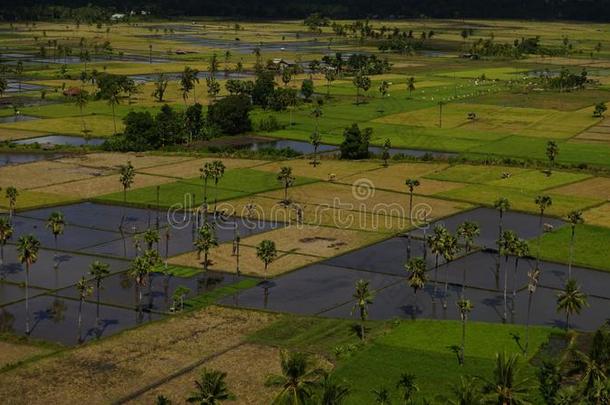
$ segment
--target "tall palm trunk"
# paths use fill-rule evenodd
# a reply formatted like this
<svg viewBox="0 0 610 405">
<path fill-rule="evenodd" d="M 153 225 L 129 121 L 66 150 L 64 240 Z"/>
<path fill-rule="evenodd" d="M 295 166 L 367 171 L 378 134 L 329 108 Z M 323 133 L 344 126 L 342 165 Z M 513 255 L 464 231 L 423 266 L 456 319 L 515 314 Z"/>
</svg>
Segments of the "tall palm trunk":
<svg viewBox="0 0 610 405">
<path fill-rule="evenodd" d="M 434 284 L 433 295 L 432 300 L 433 298 L 433 303 L 435 302 L 437 293 L 438 274 L 438 270 L 439 264 L 438 265 L 439 260 L 439 256 L 437 253 L 435 256 Z"/>
<path fill-rule="evenodd" d="M 533 294 L 530 290 L 529 292 L 527 309 L 526 324 L 526 335 L 525 352 L 526 356 L 528 352 L 529 342 L 529 336 L 530 320 L 531 310 L 533 298 Z"/>
<path fill-rule="evenodd" d="M 516 276 L 518 271 L 519 259 L 520 261 L 519 256 L 516 256 L 515 259 L 515 263 L 512 280 L 513 288 L 513 293 L 512 291 L 513 299 L 513 313 L 514 311 L 514 301 L 516 298 Z"/>
<path fill-rule="evenodd" d="M 100 296 L 101 282 L 99 279 L 96 284 L 96 302 L 96 325 L 100 326 L 100 302 L 101 300 Z"/>
<path fill-rule="evenodd" d="M 115 105 L 116 104 L 112 103 L 112 107 L 113 123 L 114 130 L 113 134 L 116 135 L 117 131 L 116 124 Z"/>
<path fill-rule="evenodd" d="M 495 275 L 496 281 L 496 287 L 498 287 L 499 283 L 500 272 L 501 260 L 501 252 L 500 245 L 499 245 L 502 237 L 503 229 L 503 213 L 504 212 L 500 211 L 499 225 L 498 242 L 498 253 L 496 259 L 496 271 Z"/>
<path fill-rule="evenodd" d="M 360 326 L 361 340 L 364 341 L 365 339 L 365 327 L 364 322 L 365 312 L 364 308 L 360 308 L 360 313 L 361 321 Z"/>
<path fill-rule="evenodd" d="M 572 226 L 571 233 L 570 243 L 569 252 L 568 274 L 568 280 L 572 278 L 572 268 L 574 252 L 575 231 L 575 226 Z"/>
<path fill-rule="evenodd" d="M 443 309 L 447 309 L 448 284 L 449 272 L 449 260 L 445 260 L 445 281 L 444 285 L 443 302 Z"/>
<path fill-rule="evenodd" d="M 30 326 L 29 305 L 29 263 L 25 262 L 26 270 L 25 291 L 25 299 L 26 319 L 26 335 L 30 335 Z"/>
<path fill-rule="evenodd" d="M 503 296 L 504 304 L 503 321 L 506 322 L 507 320 L 507 315 L 508 311 L 507 306 L 507 299 L 508 277 L 508 255 L 505 256 L 504 273 L 504 281 Z"/>
<path fill-rule="evenodd" d="M 413 225 L 412 213 L 413 207 L 413 194 L 414 193 L 410 192 L 409 203 L 409 225 Z M 409 261 L 411 257 L 411 232 L 407 232 L 407 243 L 408 241 L 407 248 L 407 261 Z"/>
<path fill-rule="evenodd" d="M 77 328 L 78 334 L 77 338 L 79 343 L 83 342 L 82 341 L 82 311 L 83 299 L 80 299 L 79 302 L 78 318 L 77 323 Z"/>
<path fill-rule="evenodd" d="M 462 335 L 461 339 L 460 360 L 460 365 L 464 365 L 465 355 L 465 349 L 466 329 L 466 317 L 462 315 Z"/>
<path fill-rule="evenodd" d="M 215 183 L 215 188 L 214 205 L 214 219 L 216 216 L 217 209 L 218 195 L 218 181 L 216 178 Z"/>
</svg>

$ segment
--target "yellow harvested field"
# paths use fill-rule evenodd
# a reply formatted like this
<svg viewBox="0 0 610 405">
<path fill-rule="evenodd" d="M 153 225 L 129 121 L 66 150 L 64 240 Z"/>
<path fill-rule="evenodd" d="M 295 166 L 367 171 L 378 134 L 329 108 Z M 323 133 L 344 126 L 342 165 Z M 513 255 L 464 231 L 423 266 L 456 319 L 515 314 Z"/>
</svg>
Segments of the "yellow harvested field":
<svg viewBox="0 0 610 405">
<path fill-rule="evenodd" d="M 17 140 L 41 136 L 45 135 L 38 132 L 34 133 L 30 131 L 25 131 L 13 129 L 5 128 L 0 128 L 0 142 L 12 140 Z"/>
<path fill-rule="evenodd" d="M 610 178 L 604 177 L 597 177 L 549 190 L 553 193 L 574 196 L 605 200 L 610 200 Z"/>
<path fill-rule="evenodd" d="M 110 193 L 122 191 L 123 189 L 119 174 L 90 178 L 85 180 L 69 182 L 36 189 L 35 191 L 66 196 L 70 198 L 83 199 L 91 198 Z M 155 176 L 143 174 L 136 174 L 133 185 L 131 186 L 131 190 L 139 188 L 169 183 L 176 180 L 168 177 Z"/>
<path fill-rule="evenodd" d="M 258 245 L 262 240 L 268 239 L 274 241 L 279 251 L 317 256 L 327 258 L 376 242 L 389 236 L 384 234 L 326 227 L 321 226 L 301 225 L 295 225 L 297 224 L 252 236 L 242 239 L 242 244 L 254 247 Z"/>
<path fill-rule="evenodd" d="M 140 170 L 141 173 L 181 178 L 192 178 L 200 176 L 200 170 L 204 163 L 216 160 L 220 160 L 223 162 L 227 169 L 246 168 L 257 166 L 266 162 L 265 161 L 242 159 L 231 159 L 225 158 L 221 159 L 215 158 L 205 158 L 201 159 L 195 159 L 187 161 L 152 167 Z"/>
<path fill-rule="evenodd" d="M 610 228 L 610 203 L 606 203 L 596 207 L 583 212 L 584 219 L 587 224 L 602 226 Z"/>
<path fill-rule="evenodd" d="M 204 368 L 223 371 L 227 373 L 226 382 L 235 399 L 225 402 L 229 404 L 270 404 L 277 392 L 277 387 L 267 387 L 265 383 L 269 375 L 276 375 L 281 373 L 279 361 L 280 355 L 279 349 L 273 347 L 250 344 L 245 344 L 220 355 L 212 359 L 196 369 L 147 392 L 130 403 L 135 404 L 154 404 L 158 395 L 163 395 L 176 404 L 183 403 L 188 396 L 195 388 L 194 381 L 199 378 Z"/>
<path fill-rule="evenodd" d="M 272 162 L 257 167 L 257 170 L 270 171 L 275 173 L 279 171 L 281 167 L 286 166 L 291 167 L 295 176 L 298 176 L 328 180 L 330 175 L 334 174 L 338 180 L 354 174 L 366 172 L 380 167 L 379 162 L 362 161 L 356 162 L 352 161 L 328 160 L 323 159 L 321 164 L 314 168 L 308 159 L 295 159 L 290 161 Z"/>
<path fill-rule="evenodd" d="M 92 344 L 70 350 L 52 358 L 43 359 L 0 374 L 0 398 L 11 398 L 12 404 L 67 404 L 88 403 L 93 404 L 112 403 L 147 385 L 159 383 L 173 373 L 195 364 L 201 360 L 235 347 L 243 343 L 245 336 L 270 324 L 277 316 L 268 313 L 222 308 L 213 306 L 196 312 L 170 318 L 142 326 Z"/>
<path fill-rule="evenodd" d="M 295 254 L 284 252 L 278 252 L 278 256 L 274 262 L 269 265 L 266 275 L 269 277 L 279 275 L 315 262 L 323 259 L 322 258 L 299 254 Z M 209 255 L 209 269 L 224 272 L 235 273 L 236 269 L 236 257 L 232 255 L 232 243 L 224 243 L 211 251 Z M 240 270 L 242 274 L 261 277 L 265 277 L 264 265 L 256 255 L 256 248 L 247 246 L 240 246 Z M 169 263 L 177 265 L 198 268 L 202 268 L 202 264 L 203 256 L 200 260 L 196 252 L 190 252 L 170 259 Z"/>
<path fill-rule="evenodd" d="M 92 167 L 110 169 L 118 169 L 119 166 L 126 164 L 129 160 L 135 169 L 141 169 L 173 163 L 192 160 L 192 157 L 157 155 L 138 153 L 94 153 L 65 158 L 58 160 L 62 162 Z"/>
<path fill-rule="evenodd" d="M 67 164 L 56 161 L 41 161 L 24 164 L 4 166 L 0 168 L 0 187 L 14 186 L 18 189 L 32 189 L 62 183 L 85 179 L 89 179 L 106 174 L 105 170 L 98 168 L 92 168 L 84 167 L 72 164 Z"/>
<path fill-rule="evenodd" d="M 22 344 L 5 342 L 0 341 L 0 369 L 17 363 L 39 355 L 43 355 L 51 352 L 51 349 Z"/>
</svg>

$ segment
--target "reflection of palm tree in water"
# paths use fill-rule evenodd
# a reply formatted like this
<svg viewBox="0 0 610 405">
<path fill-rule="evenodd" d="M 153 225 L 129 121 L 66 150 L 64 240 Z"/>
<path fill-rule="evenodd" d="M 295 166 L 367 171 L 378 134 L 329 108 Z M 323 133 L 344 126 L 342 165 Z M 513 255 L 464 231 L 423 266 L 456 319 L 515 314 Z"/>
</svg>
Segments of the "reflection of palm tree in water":
<svg viewBox="0 0 610 405">
<path fill-rule="evenodd" d="M 67 308 L 64 300 L 63 300 L 56 298 L 52 303 L 50 308 L 51 318 L 52 319 L 54 323 L 58 323 L 62 322 L 65 318 L 65 312 Z"/>
<path fill-rule="evenodd" d="M 5 333 L 14 331 L 13 325 L 15 320 L 15 316 L 11 313 L 7 311 L 5 310 L 7 309 L 0 309 L 0 333 Z"/>
</svg>

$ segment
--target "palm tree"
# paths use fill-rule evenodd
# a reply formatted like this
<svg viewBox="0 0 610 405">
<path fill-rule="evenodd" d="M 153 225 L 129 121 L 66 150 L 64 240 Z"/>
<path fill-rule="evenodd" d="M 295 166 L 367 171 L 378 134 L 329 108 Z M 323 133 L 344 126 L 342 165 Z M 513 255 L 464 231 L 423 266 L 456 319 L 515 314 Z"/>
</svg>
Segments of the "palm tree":
<svg viewBox="0 0 610 405">
<path fill-rule="evenodd" d="M 227 400 L 232 399 L 232 395 L 228 388 L 225 380 L 227 373 L 215 370 L 210 370 L 204 369 L 199 380 L 195 381 L 196 390 L 187 398 L 187 402 L 203 405 L 215 405 Z"/>
<path fill-rule="evenodd" d="M 317 384 L 317 388 L 319 392 L 317 396 L 317 404 L 322 405 L 339 405 L 343 404 L 350 393 L 350 387 L 344 383 L 335 381 L 331 373 L 323 372 L 322 377 Z"/>
<path fill-rule="evenodd" d="M 274 404 L 299 405 L 308 404 L 312 397 L 316 382 L 322 372 L 317 369 L 313 369 L 307 354 L 299 352 L 292 352 L 280 351 L 280 357 L 281 375 L 273 375 L 268 378 L 266 385 L 282 387 L 280 391 L 272 402 Z"/>
<path fill-rule="evenodd" d="M 180 89 L 182 93 L 182 97 L 185 103 L 185 105 L 189 93 L 195 89 L 195 83 L 200 82 L 197 76 L 199 72 L 197 69 L 193 69 L 187 66 L 186 66 L 180 76 Z M 194 97 L 194 102 L 196 102 L 196 92 L 194 92 L 195 96 Z"/>
<path fill-rule="evenodd" d="M 217 210 L 218 194 L 218 183 L 223 176 L 226 168 L 224 164 L 219 160 L 215 160 L 217 161 L 212 162 L 213 168 L 212 172 L 212 176 L 214 179 L 215 192 L 214 209 L 214 214 Z"/>
<path fill-rule="evenodd" d="M 379 405 L 390 405 L 391 403 L 391 397 L 390 392 L 386 387 L 382 386 L 380 387 L 372 390 L 372 392 L 375 398 L 375 403 Z"/>
<path fill-rule="evenodd" d="M 571 232 L 569 253 L 568 274 L 568 279 L 572 278 L 572 268 L 574 255 L 575 235 L 576 226 L 585 222 L 582 215 L 582 211 L 571 211 L 567 217 L 571 227 Z"/>
<path fill-rule="evenodd" d="M 526 378 L 520 378 L 519 360 L 519 356 L 515 354 L 507 356 L 504 352 L 496 354 L 496 364 L 493 373 L 492 379 L 488 380 L 484 379 L 485 383 L 483 391 L 489 398 L 489 403 L 501 405 L 526 405 L 531 403 L 528 401 L 529 393 L 529 380 Z"/>
<path fill-rule="evenodd" d="M 204 272 L 207 276 L 209 262 L 208 258 L 210 250 L 214 247 L 218 247 L 218 240 L 215 233 L 213 226 L 205 224 L 199 228 L 196 240 L 195 239 L 194 245 L 197 251 L 199 261 L 201 259 L 201 255 L 203 252 L 204 258 L 202 263 Z"/>
<path fill-rule="evenodd" d="M 310 137 L 310 142 L 314 148 L 313 159 L 311 164 L 315 167 L 320 163 L 318 159 L 318 149 L 321 143 L 321 135 L 319 129 L 319 119 L 323 114 L 322 105 L 322 101 L 320 98 L 316 103 L 314 108 L 311 114 L 315 119 L 315 128 L 313 132 Z"/>
<path fill-rule="evenodd" d="M 580 314 L 581 310 L 588 305 L 586 296 L 580 289 L 575 279 L 569 278 L 563 291 L 560 292 L 557 297 L 557 312 L 563 311 L 566 315 L 566 330 L 568 330 L 570 326 L 569 321 L 570 316 L 574 314 Z"/>
<path fill-rule="evenodd" d="M 160 240 L 160 236 L 158 230 L 157 230 L 153 228 L 150 228 L 145 231 L 143 235 L 143 239 L 146 244 L 148 250 L 152 250 L 154 245 L 157 244 L 157 252 L 158 250 L 158 244 Z"/>
<path fill-rule="evenodd" d="M 90 276 L 92 277 L 96 285 L 97 302 L 96 315 L 96 325 L 100 325 L 100 302 L 102 283 L 103 279 L 109 274 L 110 274 L 109 265 L 100 261 L 96 260 L 90 264 L 89 271 Z"/>
<path fill-rule="evenodd" d="M 460 353 L 458 357 L 459 359 L 460 365 L 463 365 L 465 360 L 465 348 L 466 330 L 466 326 L 468 315 L 474 307 L 470 300 L 464 299 L 460 299 L 457 303 L 458 309 L 462 323 L 462 335 L 461 342 Z"/>
<path fill-rule="evenodd" d="M 455 384 L 450 388 L 455 398 L 447 400 L 450 405 L 481 405 L 484 403 L 480 388 L 477 384 L 477 379 L 473 377 L 467 377 L 461 376 L 459 384 Z"/>
<path fill-rule="evenodd" d="M 264 266 L 264 273 L 265 281 L 267 278 L 267 273 L 268 267 L 277 257 L 277 251 L 276 246 L 274 241 L 268 240 L 264 240 L 257 246 L 256 253 L 257 257 L 263 262 Z"/>
<path fill-rule="evenodd" d="M 446 309 L 447 307 L 448 285 L 449 271 L 449 262 L 454 259 L 458 249 L 457 242 L 457 238 L 449 233 L 447 233 L 443 239 L 442 248 L 442 253 L 445 263 L 445 278 L 443 300 L 443 308 Z"/>
<path fill-rule="evenodd" d="M 14 212 L 16 204 L 17 198 L 19 194 L 18 190 L 14 187 L 10 186 L 6 188 L 5 195 L 9 203 L 9 221 L 12 221 L 12 219 Z"/>
<path fill-rule="evenodd" d="M 503 228 L 503 220 L 504 212 L 510 209 L 511 205 L 509 199 L 502 197 L 494 202 L 494 208 L 499 212 L 498 235 L 498 244 L 502 238 Z M 500 267 L 501 255 L 500 248 L 498 245 L 498 254 L 496 260 L 496 271 L 495 275 L 496 279 L 496 284 L 499 284 L 500 271 Z"/>
<path fill-rule="evenodd" d="M 8 241 L 13 235 L 14 229 L 9 220 L 5 217 L 0 217 L 0 267 L 4 262 L 4 247 Z"/>
<path fill-rule="evenodd" d="M 556 159 L 559 152 L 559 148 L 556 142 L 551 140 L 547 142 L 546 153 L 547 157 L 549 161 L 549 174 L 551 174 L 554 167 L 554 164 Z"/>
<path fill-rule="evenodd" d="M 401 392 L 401 398 L 404 403 L 407 404 L 411 403 L 415 394 L 419 389 L 415 382 L 416 376 L 413 374 L 407 373 L 403 373 L 400 377 L 398 382 L 396 386 Z"/>
<path fill-rule="evenodd" d="M 289 204 L 288 195 L 288 188 L 292 186 L 295 182 L 295 178 L 292 173 L 292 168 L 285 166 L 281 167 L 280 171 L 276 179 L 283 184 L 284 190 L 284 198 L 282 203 Z"/>
<path fill-rule="evenodd" d="M 435 254 L 434 280 L 433 303 L 435 302 L 437 291 L 438 277 L 439 259 L 444 250 L 444 239 L 448 232 L 444 226 L 440 225 L 436 225 L 433 230 L 433 234 L 428 237 L 428 244 L 430 247 L 431 252 Z"/>
<path fill-rule="evenodd" d="M 121 100 L 120 95 L 120 88 L 117 86 L 112 86 L 112 87 L 109 94 L 108 95 L 108 104 L 111 106 L 113 119 L 113 129 L 114 129 L 113 133 L 115 136 L 117 132 L 116 121 L 116 115 L 115 110 L 116 106 L 120 104 Z"/>
<path fill-rule="evenodd" d="M 408 285 L 413 289 L 414 293 L 414 300 L 413 317 L 415 318 L 417 311 L 417 292 L 425 287 L 425 283 L 427 282 L 426 269 L 426 263 L 423 258 L 417 257 L 409 260 L 405 266 L 409 273 L 408 280 Z"/>
<path fill-rule="evenodd" d="M 88 296 L 92 293 L 92 288 L 89 284 L 86 278 L 84 276 L 76 283 L 76 289 L 78 293 L 79 299 L 79 304 L 77 325 L 78 335 L 78 342 L 81 343 L 82 341 L 82 308 L 83 304 Z"/>
<path fill-rule="evenodd" d="M 409 178 L 404 182 L 408 188 L 409 192 L 409 214 L 408 219 L 409 217 L 409 225 L 413 226 L 413 195 L 415 188 L 420 187 L 420 181 L 417 179 L 413 179 Z M 410 231 L 407 235 L 407 260 L 411 259 L 411 236 Z"/>
<path fill-rule="evenodd" d="M 59 264 L 57 260 L 58 241 L 58 237 L 63 234 L 65 226 L 65 218 L 61 212 L 57 211 L 58 212 L 52 212 L 47 220 L 46 227 L 50 230 L 53 235 L 54 239 L 55 253 L 54 252 L 55 259 L 55 263 L 54 267 L 57 268 Z"/>
<path fill-rule="evenodd" d="M 458 226 L 456 233 L 458 240 L 463 240 L 465 248 L 465 255 L 468 255 L 471 251 L 474 244 L 474 239 L 480 235 L 480 229 L 478 224 L 474 222 L 469 221 L 465 221 Z M 466 266 L 464 266 L 463 271 L 463 280 L 462 284 L 461 297 L 463 298 L 466 282 Z"/>
<path fill-rule="evenodd" d="M 538 267 L 536 267 L 528 273 L 528 300 L 526 322 L 526 340 L 524 352 L 527 356 L 529 345 L 529 332 L 531 309 L 533 301 L 533 296 L 537 288 L 540 277 L 540 271 Z"/>
<path fill-rule="evenodd" d="M 203 167 L 199 169 L 200 173 L 200 177 L 203 181 L 204 185 L 203 192 L 203 198 L 204 204 L 207 204 L 207 188 L 208 180 L 213 177 L 214 170 L 214 166 L 213 162 L 208 162 L 204 163 Z"/>
<path fill-rule="evenodd" d="M 137 301 L 138 310 L 141 314 L 142 308 L 141 304 L 142 300 L 142 288 L 146 285 L 146 281 L 151 270 L 150 260 L 145 256 L 137 256 L 132 262 L 129 268 L 128 273 L 129 276 L 132 277 L 135 283 L 137 291 Z"/>
<path fill-rule="evenodd" d="M 352 311 L 352 315 L 355 310 L 358 310 L 361 323 L 360 324 L 360 336 L 362 341 L 366 340 L 365 339 L 365 326 L 364 324 L 368 317 L 368 306 L 373 303 L 374 294 L 370 291 L 369 286 L 369 282 L 361 279 L 356 282 L 356 288 L 353 297 L 356 300 L 353 307 Z"/>
<path fill-rule="evenodd" d="M 513 283 L 513 301 L 516 297 L 516 288 L 517 290 L 516 276 L 518 271 L 519 263 L 520 259 L 524 257 L 529 255 L 529 243 L 525 240 L 517 237 L 511 247 L 511 254 L 515 256 L 514 263 L 514 267 L 512 285 Z"/>
<path fill-rule="evenodd" d="M 406 85 L 407 89 L 409 92 L 409 97 L 411 97 L 412 93 L 415 89 L 415 78 L 413 77 L 409 77 L 407 80 Z"/>
<path fill-rule="evenodd" d="M 86 135 L 87 131 L 83 113 L 83 109 L 85 108 L 88 103 L 89 99 L 89 95 L 87 91 L 81 88 L 75 95 L 73 101 L 76 106 L 79 110 L 80 115 L 82 123 L 82 128 L 83 126 L 82 132 Z"/>
<path fill-rule="evenodd" d="M 598 386 L 600 382 L 607 382 L 608 378 L 605 369 L 605 365 L 601 363 L 593 356 L 588 355 L 578 350 L 573 350 L 574 360 L 575 365 L 574 370 L 581 375 L 579 377 L 581 382 L 583 394 L 588 396 L 592 396 L 594 389 Z M 586 403 L 605 404 L 608 402 L 598 402 L 592 401 Z"/>
<path fill-rule="evenodd" d="M 535 199 L 535 203 L 539 208 L 539 228 L 538 245 L 536 263 L 536 267 L 540 269 L 541 242 L 542 236 L 544 232 L 543 223 L 543 219 L 545 210 L 552 205 L 552 198 L 548 195 L 538 195 Z"/>
<path fill-rule="evenodd" d="M 501 255 L 505 256 L 504 276 L 504 280 L 503 295 L 504 304 L 503 321 L 506 322 L 507 318 L 507 299 L 508 277 L 508 261 L 510 254 L 514 249 L 515 244 L 518 238 L 515 232 L 511 230 L 507 230 L 502 232 L 501 238 L 498 242 L 499 250 Z"/>
<path fill-rule="evenodd" d="M 38 260 L 38 252 L 40 248 L 40 243 L 33 235 L 26 235 L 19 238 L 17 246 L 18 256 L 19 261 L 24 265 L 26 270 L 25 285 L 25 295 L 26 317 L 26 335 L 30 335 L 29 310 L 29 279 L 30 267 Z"/>
<path fill-rule="evenodd" d="M 126 165 L 121 165 L 119 171 L 119 180 L 123 188 L 123 205 L 125 206 L 127 202 L 127 191 L 132 185 L 134 181 L 135 177 L 135 170 L 133 166 L 129 160 Z M 124 222 L 125 216 L 125 210 L 123 207 L 123 211 L 121 221 L 119 228 L 121 231 Z"/>
</svg>

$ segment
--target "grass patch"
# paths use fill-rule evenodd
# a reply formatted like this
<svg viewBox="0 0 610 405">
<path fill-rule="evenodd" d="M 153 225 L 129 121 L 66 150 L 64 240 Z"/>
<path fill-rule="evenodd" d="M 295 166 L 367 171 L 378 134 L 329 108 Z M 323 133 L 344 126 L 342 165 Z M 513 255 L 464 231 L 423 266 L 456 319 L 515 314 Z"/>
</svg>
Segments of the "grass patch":
<svg viewBox="0 0 610 405">
<path fill-rule="evenodd" d="M 574 265 L 578 265 L 603 270 L 610 271 L 610 261 L 608 261 L 608 246 L 610 246 L 610 229 L 602 227 L 584 224 L 576 227 L 574 250 Z M 571 227 L 564 227 L 555 231 L 544 234 L 540 241 L 541 245 L 541 255 L 543 259 L 564 263 L 568 263 L 569 259 L 569 247 L 571 231 Z M 534 240 L 530 242 L 532 252 L 536 252 L 538 248 L 538 240 Z"/>
<path fill-rule="evenodd" d="M 230 285 L 217 288 L 210 292 L 196 296 L 185 301 L 185 309 L 191 310 L 203 308 L 214 304 L 219 300 L 225 297 L 238 293 L 243 290 L 255 287 L 260 280 L 249 278 L 245 278 Z"/>
</svg>

